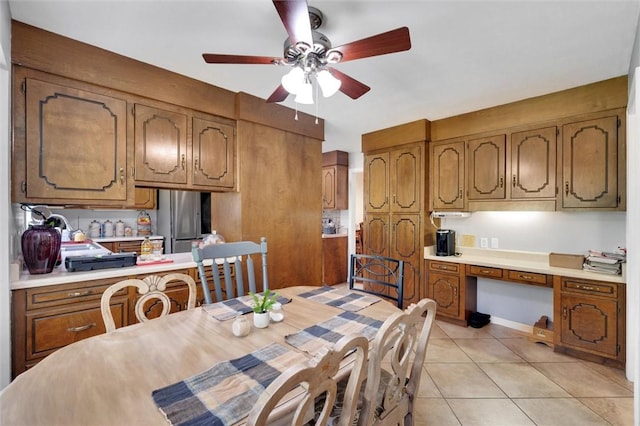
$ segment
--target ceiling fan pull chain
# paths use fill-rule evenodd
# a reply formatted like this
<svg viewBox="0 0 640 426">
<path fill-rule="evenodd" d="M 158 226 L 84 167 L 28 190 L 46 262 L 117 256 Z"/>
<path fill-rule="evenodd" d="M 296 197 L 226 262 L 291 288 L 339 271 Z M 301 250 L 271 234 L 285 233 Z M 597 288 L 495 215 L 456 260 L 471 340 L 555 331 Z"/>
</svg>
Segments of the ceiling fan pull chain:
<svg viewBox="0 0 640 426">
<path fill-rule="evenodd" d="M 318 115 L 319 101 L 320 100 L 318 88 L 319 85 L 316 79 L 315 90 L 315 96 L 316 100 L 315 107 L 315 124 L 317 125 L 319 121 L 318 119 Z"/>
</svg>

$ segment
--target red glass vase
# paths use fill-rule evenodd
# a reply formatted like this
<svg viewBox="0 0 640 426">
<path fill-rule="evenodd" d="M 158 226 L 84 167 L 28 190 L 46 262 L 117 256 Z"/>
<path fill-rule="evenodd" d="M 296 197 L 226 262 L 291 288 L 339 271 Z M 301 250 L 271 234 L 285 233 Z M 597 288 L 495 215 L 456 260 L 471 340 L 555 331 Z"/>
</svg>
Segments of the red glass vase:
<svg viewBox="0 0 640 426">
<path fill-rule="evenodd" d="M 42 274 L 51 273 L 55 265 L 59 255 L 61 244 L 61 235 L 56 229 L 49 226 L 41 225 L 31 225 L 22 235 L 21 242 L 23 258 L 30 274 Z"/>
</svg>

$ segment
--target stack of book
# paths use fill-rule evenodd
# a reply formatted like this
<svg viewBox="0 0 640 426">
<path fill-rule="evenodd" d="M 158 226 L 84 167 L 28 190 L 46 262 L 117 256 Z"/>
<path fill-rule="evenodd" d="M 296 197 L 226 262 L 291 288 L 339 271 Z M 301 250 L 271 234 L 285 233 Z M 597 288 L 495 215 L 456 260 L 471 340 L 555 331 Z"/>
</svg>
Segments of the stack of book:
<svg viewBox="0 0 640 426">
<path fill-rule="evenodd" d="M 583 269 L 589 271 L 614 275 L 620 275 L 622 271 L 622 265 L 626 260 L 626 252 L 622 250 L 615 252 L 605 252 L 593 250 L 590 250 L 583 265 Z"/>
</svg>

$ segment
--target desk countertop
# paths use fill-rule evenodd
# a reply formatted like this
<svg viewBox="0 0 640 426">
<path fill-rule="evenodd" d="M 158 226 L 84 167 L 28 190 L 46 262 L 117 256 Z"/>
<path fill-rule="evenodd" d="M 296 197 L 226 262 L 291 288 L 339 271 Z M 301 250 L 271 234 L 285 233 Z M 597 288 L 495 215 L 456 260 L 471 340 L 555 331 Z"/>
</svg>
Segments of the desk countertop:
<svg viewBox="0 0 640 426">
<path fill-rule="evenodd" d="M 610 275 L 574 269 L 551 267 L 548 261 L 549 253 L 508 250 L 484 249 L 469 247 L 456 247 L 457 251 L 462 254 L 458 256 L 436 256 L 434 246 L 424 247 L 424 259 L 456 263 L 499 268 L 511 269 L 520 271 L 585 279 L 621 283 L 625 283 L 625 264 L 623 264 L 623 275 Z"/>
</svg>

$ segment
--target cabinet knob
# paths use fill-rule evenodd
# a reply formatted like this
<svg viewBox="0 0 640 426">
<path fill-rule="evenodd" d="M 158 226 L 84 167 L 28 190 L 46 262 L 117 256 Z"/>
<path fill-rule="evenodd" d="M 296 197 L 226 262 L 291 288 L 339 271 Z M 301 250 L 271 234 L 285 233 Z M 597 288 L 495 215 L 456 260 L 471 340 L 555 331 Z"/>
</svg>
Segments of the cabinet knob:
<svg viewBox="0 0 640 426">
<path fill-rule="evenodd" d="M 563 305 L 563 319 L 567 319 L 567 306 L 565 305 Z"/>
</svg>

